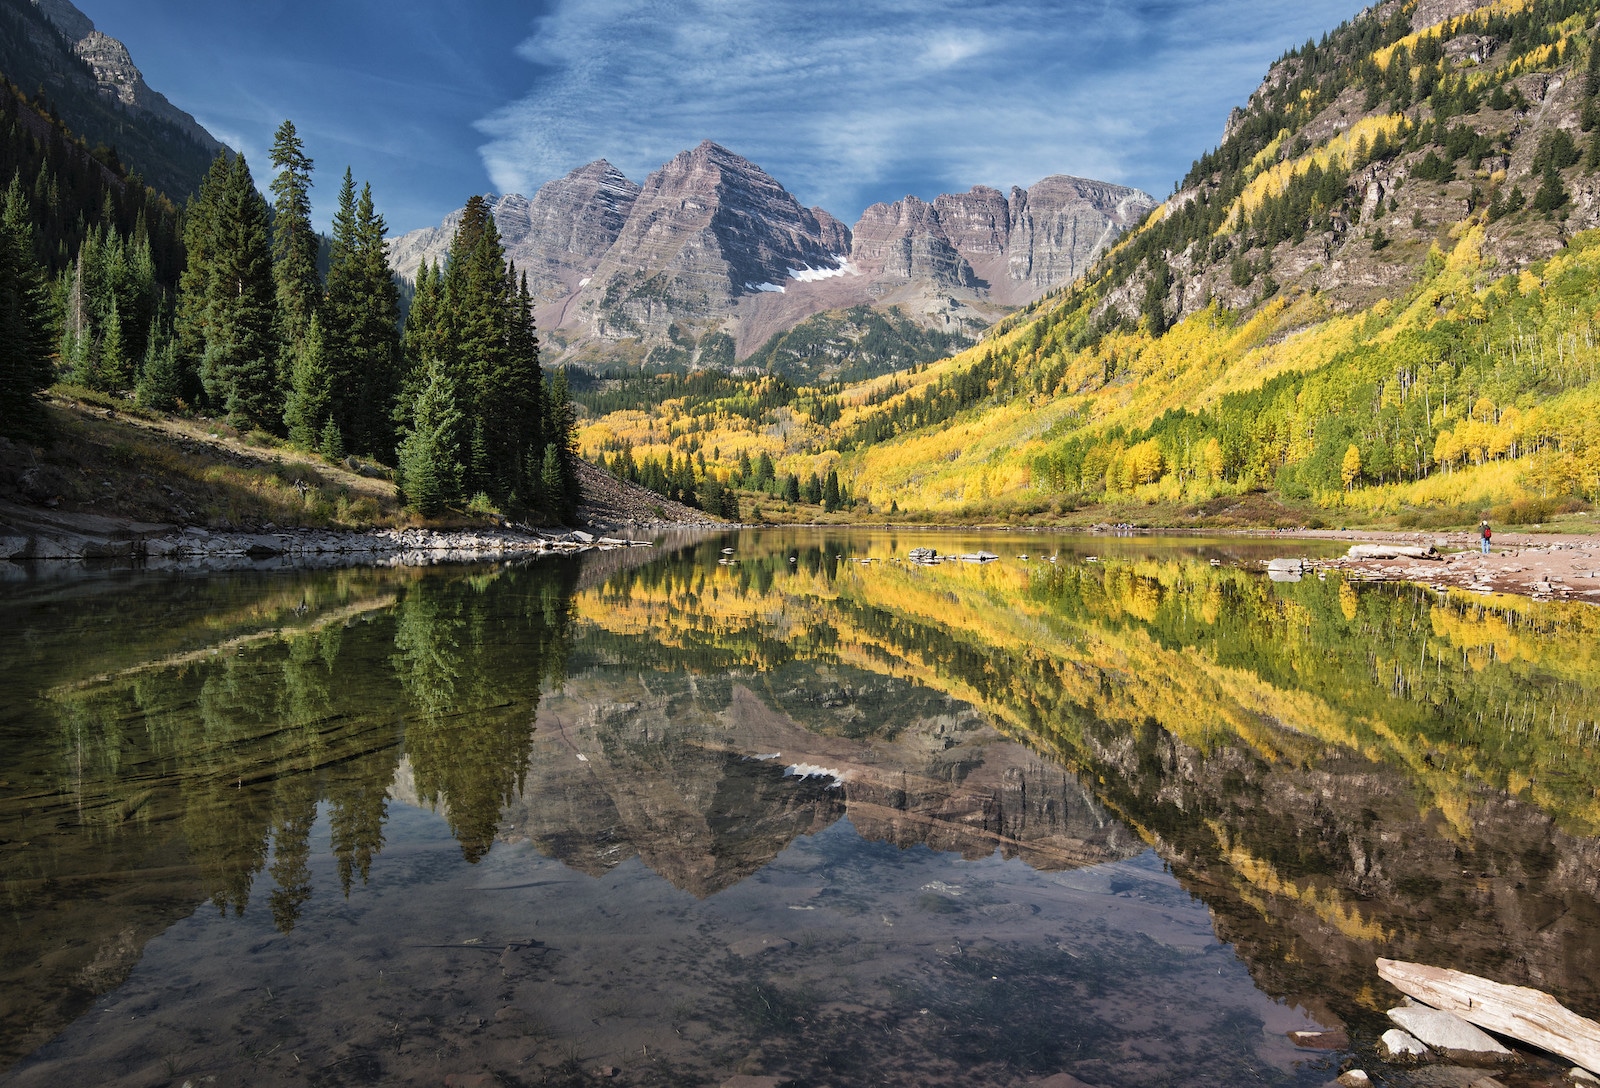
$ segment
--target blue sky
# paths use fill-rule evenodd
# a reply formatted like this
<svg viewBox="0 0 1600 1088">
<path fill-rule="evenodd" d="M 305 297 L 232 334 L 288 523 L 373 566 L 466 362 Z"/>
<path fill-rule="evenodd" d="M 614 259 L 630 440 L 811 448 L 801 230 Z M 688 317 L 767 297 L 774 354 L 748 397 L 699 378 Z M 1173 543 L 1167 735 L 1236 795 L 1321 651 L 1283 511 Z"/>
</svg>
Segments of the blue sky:
<svg viewBox="0 0 1600 1088">
<path fill-rule="evenodd" d="M 124 41 L 150 84 L 246 155 L 262 181 L 273 131 L 292 117 L 317 165 L 316 217 L 325 224 L 345 165 L 373 184 L 378 206 L 396 232 L 434 223 L 476 191 L 523 191 L 601 156 L 638 181 L 676 152 L 709 137 L 760 164 L 801 199 L 852 223 L 867 204 L 912 193 L 926 198 L 983 183 L 1004 189 L 1061 172 L 1125 183 L 1164 197 L 1198 154 L 1216 144 L 1229 108 L 1245 99 L 1278 54 L 1355 14 L 1357 0 L 802 0 L 459 0 L 449 5 L 370 0 L 76 0 L 101 30 Z"/>
</svg>

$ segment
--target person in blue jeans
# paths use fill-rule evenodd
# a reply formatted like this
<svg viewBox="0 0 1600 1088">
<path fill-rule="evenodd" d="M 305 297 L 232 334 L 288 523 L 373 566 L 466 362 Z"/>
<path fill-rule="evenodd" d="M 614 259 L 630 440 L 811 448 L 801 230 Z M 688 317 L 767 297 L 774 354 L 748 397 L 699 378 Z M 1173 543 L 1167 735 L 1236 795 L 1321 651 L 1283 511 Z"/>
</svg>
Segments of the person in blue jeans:
<svg viewBox="0 0 1600 1088">
<path fill-rule="evenodd" d="M 1479 530 L 1481 539 L 1482 554 L 1486 555 L 1490 554 L 1492 532 L 1489 523 L 1486 518 L 1480 524 Z"/>
</svg>

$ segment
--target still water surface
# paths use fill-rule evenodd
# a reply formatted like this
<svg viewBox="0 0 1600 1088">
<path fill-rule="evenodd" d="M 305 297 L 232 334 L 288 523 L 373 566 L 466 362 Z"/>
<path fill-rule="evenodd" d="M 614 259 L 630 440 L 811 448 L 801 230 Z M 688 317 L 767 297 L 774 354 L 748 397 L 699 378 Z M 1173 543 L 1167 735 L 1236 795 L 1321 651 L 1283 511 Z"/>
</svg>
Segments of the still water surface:
<svg viewBox="0 0 1600 1088">
<path fill-rule="evenodd" d="M 1600 1015 L 1600 611 L 1583 605 L 1439 596 L 1418 588 L 1266 580 L 1256 562 L 1283 549 L 1268 542 L 771 531 L 521 566 L 187 576 L 122 573 L 0 587 L 0 881 L 0 1081 L 33 1084 L 556 1084 L 719 1085 L 740 1073 L 811 1085 L 1037 1084 L 1064 1072 L 1090 1085 L 1326 1085 L 1346 1055 L 1295 1049 L 1287 1031 L 1342 1026 L 1365 1047 L 1394 997 L 1372 970 L 1377 954 L 1440 963 L 1551 991 L 1588 1016 Z M 902 560 L 912 546 L 999 552 L 999 563 L 914 566 Z"/>
</svg>

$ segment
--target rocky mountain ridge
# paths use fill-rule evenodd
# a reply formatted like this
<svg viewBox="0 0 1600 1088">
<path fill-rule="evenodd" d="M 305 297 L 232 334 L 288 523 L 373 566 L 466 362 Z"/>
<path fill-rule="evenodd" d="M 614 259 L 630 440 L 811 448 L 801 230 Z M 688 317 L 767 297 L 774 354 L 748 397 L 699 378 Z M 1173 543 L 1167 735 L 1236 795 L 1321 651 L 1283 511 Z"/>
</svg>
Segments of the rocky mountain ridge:
<svg viewBox="0 0 1600 1088">
<path fill-rule="evenodd" d="M 93 21 L 68 0 L 21 0 L 5 5 L 0 33 L 0 72 L 26 91 L 40 87 L 69 126 L 92 144 L 99 142 L 115 149 L 125 165 L 142 174 L 148 183 L 178 200 L 195 189 L 210 161 L 224 146 L 197 121 L 148 85 L 123 43 L 97 29 Z"/>
<path fill-rule="evenodd" d="M 821 208 L 806 208 L 758 165 L 708 140 L 671 160 L 639 186 L 602 159 L 543 186 L 530 198 L 513 193 L 491 199 L 508 256 L 528 275 L 548 347 L 575 362 L 627 357 L 723 364 L 747 357 L 775 335 L 816 314 L 862 305 L 899 309 L 921 325 L 973 336 L 1004 313 L 1076 278 L 1124 230 L 1136 222 L 1156 203 L 1142 191 L 1061 175 L 1006 193 L 983 186 L 926 202 L 914 196 L 869 207 L 852 229 Z M 412 278 L 423 261 L 443 258 L 460 213 L 435 226 L 394 238 L 391 258 L 398 273 Z"/>
</svg>

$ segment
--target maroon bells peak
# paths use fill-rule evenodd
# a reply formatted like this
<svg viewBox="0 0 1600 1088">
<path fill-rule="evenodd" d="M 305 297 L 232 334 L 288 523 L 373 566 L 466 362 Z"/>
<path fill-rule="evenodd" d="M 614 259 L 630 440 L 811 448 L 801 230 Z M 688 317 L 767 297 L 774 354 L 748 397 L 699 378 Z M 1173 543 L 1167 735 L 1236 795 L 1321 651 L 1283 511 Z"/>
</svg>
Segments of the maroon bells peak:
<svg viewBox="0 0 1600 1088">
<path fill-rule="evenodd" d="M 852 230 L 821 208 L 807 208 L 759 166 L 708 140 L 678 155 L 637 185 L 603 159 L 544 185 L 531 199 L 514 193 L 492 199 L 492 205 L 509 257 L 527 274 L 550 356 L 577 362 L 642 358 L 654 346 L 725 334 L 743 359 L 772 336 L 815 314 L 857 306 L 895 307 L 922 326 L 973 333 L 1006 313 L 1074 280 L 1120 234 L 1156 204 L 1136 189 L 1058 175 L 1007 195 L 984 186 L 925 202 L 914 196 L 868 208 Z M 436 226 L 393 239 L 393 263 L 400 274 L 413 278 L 422 261 L 444 256 L 460 213 Z"/>
</svg>

